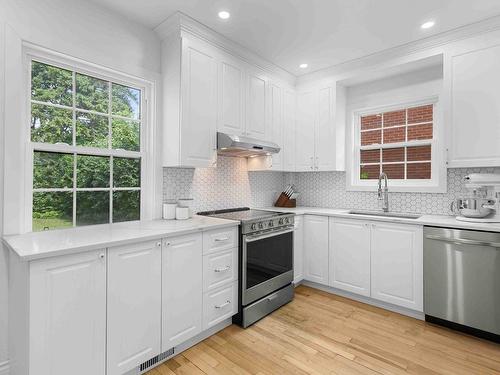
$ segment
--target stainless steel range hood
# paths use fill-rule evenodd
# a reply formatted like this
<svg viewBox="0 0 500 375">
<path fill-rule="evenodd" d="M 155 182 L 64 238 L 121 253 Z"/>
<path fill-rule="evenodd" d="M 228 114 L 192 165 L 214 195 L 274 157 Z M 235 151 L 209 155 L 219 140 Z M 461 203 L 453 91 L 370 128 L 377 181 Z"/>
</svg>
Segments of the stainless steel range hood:
<svg viewBox="0 0 500 375">
<path fill-rule="evenodd" d="M 279 152 L 280 148 L 277 144 L 243 136 L 234 135 L 218 132 L 217 135 L 217 153 L 224 156 L 243 157 L 250 157 L 274 154 Z"/>
</svg>

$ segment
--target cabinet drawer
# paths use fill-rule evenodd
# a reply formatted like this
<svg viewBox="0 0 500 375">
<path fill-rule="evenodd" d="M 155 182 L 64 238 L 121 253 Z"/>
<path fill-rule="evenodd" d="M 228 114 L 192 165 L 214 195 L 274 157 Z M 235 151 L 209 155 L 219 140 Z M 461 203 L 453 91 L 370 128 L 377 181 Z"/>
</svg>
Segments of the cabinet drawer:
<svg viewBox="0 0 500 375">
<path fill-rule="evenodd" d="M 221 288 L 210 292 L 205 293 L 203 304 L 203 331 L 236 314 L 237 310 L 238 297 L 237 290 L 237 280 L 226 287 Z"/>
<path fill-rule="evenodd" d="M 238 249 L 236 248 L 230 249 L 232 250 L 208 254 L 203 256 L 203 286 L 204 292 L 216 289 L 234 281 L 237 279 L 237 259 Z"/>
<path fill-rule="evenodd" d="M 238 230 L 236 226 L 232 228 L 220 229 L 215 230 L 207 231 L 203 233 L 203 253 L 210 253 L 223 250 L 227 250 L 232 249 L 238 246 Z"/>
</svg>

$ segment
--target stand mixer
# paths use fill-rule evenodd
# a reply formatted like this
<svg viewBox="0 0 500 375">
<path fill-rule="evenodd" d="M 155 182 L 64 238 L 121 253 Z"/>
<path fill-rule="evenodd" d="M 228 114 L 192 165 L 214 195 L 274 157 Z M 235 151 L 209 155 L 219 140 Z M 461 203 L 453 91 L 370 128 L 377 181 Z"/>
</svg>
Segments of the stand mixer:
<svg viewBox="0 0 500 375">
<path fill-rule="evenodd" d="M 465 186 L 472 194 L 466 198 L 460 198 L 452 202 L 452 211 L 459 215 L 455 218 L 461 221 L 486 223 L 484 222 L 496 223 L 500 222 L 500 174 L 478 173 L 475 173 L 465 176 Z"/>
</svg>

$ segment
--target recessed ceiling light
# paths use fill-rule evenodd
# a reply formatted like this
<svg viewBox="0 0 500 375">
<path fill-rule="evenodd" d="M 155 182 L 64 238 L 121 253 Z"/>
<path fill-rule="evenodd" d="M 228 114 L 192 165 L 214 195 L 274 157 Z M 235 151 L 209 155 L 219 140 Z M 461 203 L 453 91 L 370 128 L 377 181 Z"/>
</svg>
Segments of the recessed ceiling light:
<svg viewBox="0 0 500 375">
<path fill-rule="evenodd" d="M 432 21 L 427 21 L 422 24 L 421 27 L 423 29 L 428 29 L 434 26 L 435 25 L 435 21 L 434 21 L 430 20 Z"/>
<path fill-rule="evenodd" d="M 298 66 L 303 69 L 304 69 L 308 67 L 308 64 L 307 63 L 303 63 Z"/>
<path fill-rule="evenodd" d="M 230 13 L 227 11 L 220 11 L 218 14 L 219 18 L 224 19 L 224 20 L 230 18 Z"/>
</svg>

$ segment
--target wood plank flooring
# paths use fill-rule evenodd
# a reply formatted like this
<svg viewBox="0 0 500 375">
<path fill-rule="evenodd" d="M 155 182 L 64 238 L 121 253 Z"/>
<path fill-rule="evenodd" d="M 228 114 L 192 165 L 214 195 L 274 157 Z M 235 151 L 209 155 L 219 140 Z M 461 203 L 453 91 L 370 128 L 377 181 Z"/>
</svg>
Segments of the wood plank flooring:
<svg viewBox="0 0 500 375">
<path fill-rule="evenodd" d="M 198 374 L 369 374 L 448 374 L 452 375 L 491 374 L 500 374 L 500 345 L 479 339 L 368 305 L 304 286 L 298 286 L 294 301 L 245 330 L 235 325 L 230 326 L 147 373 L 147 375 Z"/>
</svg>

